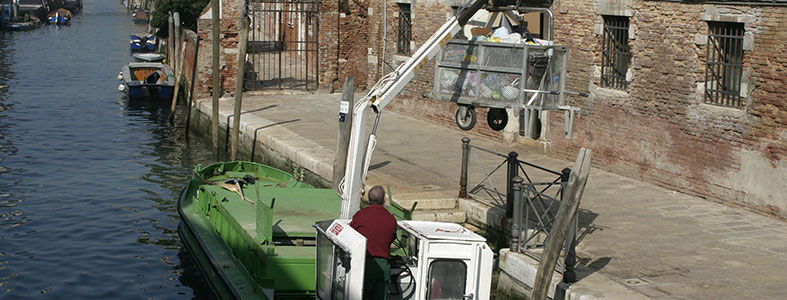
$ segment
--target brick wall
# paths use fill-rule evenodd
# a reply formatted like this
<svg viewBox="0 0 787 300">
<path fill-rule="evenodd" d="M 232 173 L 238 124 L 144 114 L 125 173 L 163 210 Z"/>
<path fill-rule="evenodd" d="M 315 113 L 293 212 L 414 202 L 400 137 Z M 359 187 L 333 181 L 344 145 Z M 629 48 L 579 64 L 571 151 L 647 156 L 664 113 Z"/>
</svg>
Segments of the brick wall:
<svg viewBox="0 0 787 300">
<path fill-rule="evenodd" d="M 582 118 L 575 121 L 574 139 L 568 140 L 553 134 L 551 143 L 554 154 L 569 159 L 574 157 L 579 146 L 594 150 L 594 166 L 630 177 L 639 178 L 679 191 L 787 218 L 787 179 L 787 165 L 784 161 L 787 149 L 787 103 L 781 93 L 787 82 L 787 53 L 784 45 L 787 8 L 691 4 L 651 1 L 629 1 L 634 14 L 630 17 L 631 79 L 627 91 L 618 91 L 598 87 L 601 58 L 601 35 L 593 28 L 603 23 L 599 6 L 594 1 L 573 0 L 563 2 L 560 11 L 555 13 L 556 42 L 570 47 L 570 59 L 567 88 L 574 91 L 586 91 L 592 93 L 588 99 L 573 98 L 572 104 L 582 108 Z M 753 35 L 753 48 L 744 52 L 743 88 L 745 105 L 741 108 L 725 108 L 703 103 L 706 46 L 703 41 L 708 31 L 707 24 L 699 16 L 709 13 L 742 17 L 747 34 Z M 553 132 L 562 132 L 563 116 L 554 116 L 549 124 Z"/>
<path fill-rule="evenodd" d="M 369 12 L 369 2 L 343 0 L 321 1 L 319 64 L 320 80 L 319 84 L 322 89 L 341 90 L 346 76 L 353 76 L 358 90 L 363 90 L 366 86 L 367 78 L 370 72 L 367 60 L 367 50 L 372 43 L 370 35 L 371 22 Z"/>
<path fill-rule="evenodd" d="M 221 91 L 220 95 L 229 94 L 234 94 L 236 86 L 238 51 L 238 9 L 240 0 L 221 0 L 222 10 L 220 25 L 220 74 L 219 87 Z M 210 4 L 204 10 L 198 22 L 198 29 L 197 33 L 200 40 L 199 61 L 197 69 L 198 77 L 197 85 L 195 93 L 197 98 L 211 97 L 212 93 L 212 44 L 213 40 L 212 35 L 212 14 L 209 12 Z"/>
</svg>

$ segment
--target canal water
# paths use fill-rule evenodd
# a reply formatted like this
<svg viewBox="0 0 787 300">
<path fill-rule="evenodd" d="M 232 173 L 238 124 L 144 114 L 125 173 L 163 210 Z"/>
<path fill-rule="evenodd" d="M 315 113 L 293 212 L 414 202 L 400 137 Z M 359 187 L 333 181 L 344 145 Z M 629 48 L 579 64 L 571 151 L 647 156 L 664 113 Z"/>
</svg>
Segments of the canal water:
<svg viewBox="0 0 787 300">
<path fill-rule="evenodd" d="M 128 11 L 118 1 L 84 0 L 84 13 L 75 16 L 70 27 L 45 26 L 30 32 L 0 33 L 0 299 L 209 299 L 210 291 L 180 241 L 176 231 L 179 220 L 176 209 L 176 198 L 194 165 L 216 161 L 209 146 L 193 138 L 187 144 L 183 128 L 168 123 L 168 109 L 128 103 L 119 96 L 117 75 L 122 65 L 131 60 L 128 48 L 128 34 L 146 31 L 147 25 L 132 24 Z"/>
</svg>

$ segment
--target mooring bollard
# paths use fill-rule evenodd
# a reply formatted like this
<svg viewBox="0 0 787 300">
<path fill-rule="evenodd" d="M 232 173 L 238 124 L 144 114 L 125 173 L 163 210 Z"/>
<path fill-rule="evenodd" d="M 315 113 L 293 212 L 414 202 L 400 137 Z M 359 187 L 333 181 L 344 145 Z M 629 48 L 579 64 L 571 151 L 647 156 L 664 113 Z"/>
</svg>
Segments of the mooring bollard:
<svg viewBox="0 0 787 300">
<path fill-rule="evenodd" d="M 521 234 L 520 229 L 521 228 L 520 223 L 522 223 L 522 208 L 523 196 L 522 191 L 524 179 L 522 177 L 516 176 L 511 180 L 513 184 L 513 214 L 511 232 L 511 239 L 510 250 L 514 252 L 518 252 Z"/>
<path fill-rule="evenodd" d="M 467 137 L 463 137 L 461 141 L 462 141 L 462 161 L 460 175 L 460 183 L 459 198 L 468 198 L 467 189 L 468 172 L 469 158 L 470 144 L 469 146 L 470 139 Z"/>
<path fill-rule="evenodd" d="M 513 204 L 513 184 L 512 180 L 518 176 L 518 154 L 513 151 L 509 153 L 507 161 L 507 171 L 506 204 L 506 216 L 510 218 L 513 212 L 512 210 Z"/>
</svg>

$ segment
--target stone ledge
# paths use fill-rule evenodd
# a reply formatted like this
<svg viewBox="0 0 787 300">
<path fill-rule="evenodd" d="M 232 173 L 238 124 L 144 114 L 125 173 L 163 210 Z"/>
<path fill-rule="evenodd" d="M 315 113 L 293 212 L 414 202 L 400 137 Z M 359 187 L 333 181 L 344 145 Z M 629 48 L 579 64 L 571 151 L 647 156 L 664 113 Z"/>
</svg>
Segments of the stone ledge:
<svg viewBox="0 0 787 300">
<path fill-rule="evenodd" d="M 577 270 L 579 281 L 570 285 L 562 282 L 562 275 L 556 272 L 553 275 L 548 294 L 552 299 L 586 300 L 600 299 L 627 300 L 651 299 L 598 272 L 592 272 L 585 270 Z M 505 290 L 519 296 L 529 295 L 538 270 L 538 261 L 524 254 L 512 252 L 508 248 L 500 249 L 499 262 L 501 272 L 497 290 Z"/>
</svg>

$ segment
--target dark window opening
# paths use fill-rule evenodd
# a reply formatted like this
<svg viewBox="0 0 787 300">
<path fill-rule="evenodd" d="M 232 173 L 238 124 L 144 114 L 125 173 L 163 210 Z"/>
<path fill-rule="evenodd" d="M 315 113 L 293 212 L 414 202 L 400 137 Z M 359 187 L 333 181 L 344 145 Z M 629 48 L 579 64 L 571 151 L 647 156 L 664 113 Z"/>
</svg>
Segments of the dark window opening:
<svg viewBox="0 0 787 300">
<path fill-rule="evenodd" d="M 410 55 L 410 42 L 412 38 L 412 34 L 411 11 L 410 4 L 399 4 L 398 22 L 397 39 L 397 53 L 403 55 Z"/>
<path fill-rule="evenodd" d="M 451 259 L 441 259 L 432 262 L 429 266 L 427 294 L 427 299 L 431 299 L 460 300 L 465 299 L 464 295 L 466 284 L 467 266 L 463 261 Z"/>
<path fill-rule="evenodd" d="M 743 23 L 721 22 L 708 22 L 708 39 L 706 57 L 705 86 L 704 101 L 707 104 L 738 108 L 742 105 L 740 94 L 742 70 L 744 28 Z"/>
<path fill-rule="evenodd" d="M 603 87 L 625 90 L 627 87 L 626 74 L 630 65 L 631 56 L 628 43 L 629 23 L 629 18 L 620 16 L 603 16 L 604 22 L 602 45 L 601 78 L 600 85 Z"/>
</svg>

